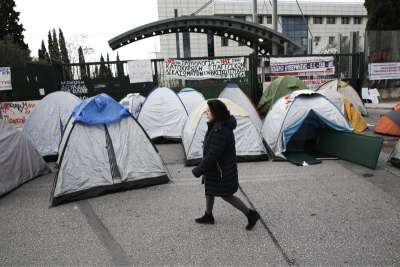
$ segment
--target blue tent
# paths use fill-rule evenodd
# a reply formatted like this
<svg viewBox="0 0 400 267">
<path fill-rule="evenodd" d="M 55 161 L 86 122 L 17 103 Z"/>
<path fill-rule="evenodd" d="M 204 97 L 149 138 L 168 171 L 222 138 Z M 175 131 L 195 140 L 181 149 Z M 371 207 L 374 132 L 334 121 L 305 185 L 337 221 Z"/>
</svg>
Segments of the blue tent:
<svg viewBox="0 0 400 267">
<path fill-rule="evenodd" d="M 105 93 L 100 94 L 85 100 L 73 110 L 72 117 L 75 123 L 78 122 L 89 125 L 106 124 L 114 123 L 119 121 L 125 117 L 131 116 L 130 112 L 123 106 Z"/>
</svg>

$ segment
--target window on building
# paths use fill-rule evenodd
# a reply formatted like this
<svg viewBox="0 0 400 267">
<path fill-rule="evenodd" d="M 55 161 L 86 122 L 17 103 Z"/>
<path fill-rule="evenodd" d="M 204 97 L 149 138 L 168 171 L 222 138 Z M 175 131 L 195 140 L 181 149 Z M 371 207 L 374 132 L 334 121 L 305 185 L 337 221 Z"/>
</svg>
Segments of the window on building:
<svg viewBox="0 0 400 267">
<path fill-rule="evenodd" d="M 327 24 L 336 24 L 336 17 L 327 17 Z"/>
<path fill-rule="evenodd" d="M 272 16 L 271 15 L 267 15 L 266 20 L 267 20 L 267 24 L 272 24 Z"/>
<path fill-rule="evenodd" d="M 349 40 L 349 37 L 347 36 L 342 36 L 342 43 L 346 44 Z"/>
<path fill-rule="evenodd" d="M 328 43 L 330 45 L 334 45 L 335 41 L 335 36 L 329 36 Z"/>
<path fill-rule="evenodd" d="M 302 46 L 305 51 L 307 51 L 308 43 L 308 18 L 303 19 L 303 17 L 299 16 L 283 16 L 281 17 L 282 21 L 282 33 L 288 37 L 288 38 Z"/>
<path fill-rule="evenodd" d="M 349 24 L 350 22 L 350 18 L 348 17 L 342 17 L 341 20 L 341 24 Z"/>
<path fill-rule="evenodd" d="M 313 24 L 323 24 L 323 18 L 321 17 L 313 17 Z"/>
<path fill-rule="evenodd" d="M 259 24 L 263 24 L 263 16 L 262 15 L 258 15 L 257 17 L 258 21 Z"/>
<path fill-rule="evenodd" d="M 228 41 L 229 39 L 225 37 L 221 37 L 221 47 L 227 47 L 229 45 Z"/>
<path fill-rule="evenodd" d="M 362 17 L 354 17 L 354 24 L 361 24 L 362 22 Z"/>
</svg>

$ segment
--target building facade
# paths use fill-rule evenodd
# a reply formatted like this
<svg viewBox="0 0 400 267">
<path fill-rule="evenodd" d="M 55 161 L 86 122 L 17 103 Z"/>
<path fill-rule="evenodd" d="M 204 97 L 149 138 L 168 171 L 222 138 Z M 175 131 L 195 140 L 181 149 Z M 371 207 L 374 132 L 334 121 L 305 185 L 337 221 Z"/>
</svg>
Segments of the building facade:
<svg viewBox="0 0 400 267">
<path fill-rule="evenodd" d="M 301 12 L 295 1 L 286 1 L 278 0 L 278 31 L 303 46 L 304 52 L 316 54 L 334 52 L 350 52 L 350 42 L 351 32 L 358 32 L 358 44 L 355 50 L 362 51 L 364 47 L 364 39 L 367 20 L 367 12 L 362 3 L 334 2 L 329 3 L 323 2 L 314 2 L 299 1 Z M 177 41 L 176 34 L 160 35 L 160 52 L 158 57 L 162 58 L 169 57 L 184 57 L 204 57 L 210 55 L 210 47 L 214 45 L 211 54 L 217 56 L 247 55 L 251 53 L 252 49 L 241 45 L 233 40 L 223 37 L 197 33 L 179 33 L 179 53 L 176 45 Z M 252 0 L 214 0 L 197 14 L 204 15 L 227 16 L 252 22 Z M 180 16 L 189 16 L 210 1 L 206 0 L 158 0 L 158 20 Z M 272 29 L 272 11 L 271 0 L 258 1 L 257 12 L 257 22 Z"/>
</svg>

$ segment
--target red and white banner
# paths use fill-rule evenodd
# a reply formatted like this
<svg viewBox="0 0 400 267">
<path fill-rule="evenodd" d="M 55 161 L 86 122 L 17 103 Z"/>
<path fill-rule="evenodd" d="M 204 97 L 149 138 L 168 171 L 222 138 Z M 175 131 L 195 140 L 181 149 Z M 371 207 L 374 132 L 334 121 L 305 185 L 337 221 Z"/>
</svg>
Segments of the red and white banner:
<svg viewBox="0 0 400 267">
<path fill-rule="evenodd" d="M 335 74 L 334 57 L 332 56 L 325 57 L 271 57 L 270 60 L 271 76 L 277 77 L 278 76 L 293 76 L 302 77 L 306 76 L 310 77 L 315 76 L 322 76 L 333 75 Z"/>
<path fill-rule="evenodd" d="M 370 63 L 368 67 L 369 71 L 369 80 L 383 80 L 396 79 L 400 79 L 400 62 L 390 62 L 388 63 Z"/>
<path fill-rule="evenodd" d="M 39 101 L 21 101 L 19 102 L 0 102 L 0 110 L 3 120 L 4 120 L 13 125 L 19 128 L 23 126 L 26 120 L 33 109 Z"/>
<path fill-rule="evenodd" d="M 12 90 L 11 77 L 11 68 L 9 67 L 0 67 L 0 91 L 7 90 Z"/>
<path fill-rule="evenodd" d="M 303 80 L 303 81 L 307 86 L 308 88 L 312 90 L 316 90 L 322 85 L 332 80 L 333 79 L 315 79 L 311 80 Z"/>
</svg>

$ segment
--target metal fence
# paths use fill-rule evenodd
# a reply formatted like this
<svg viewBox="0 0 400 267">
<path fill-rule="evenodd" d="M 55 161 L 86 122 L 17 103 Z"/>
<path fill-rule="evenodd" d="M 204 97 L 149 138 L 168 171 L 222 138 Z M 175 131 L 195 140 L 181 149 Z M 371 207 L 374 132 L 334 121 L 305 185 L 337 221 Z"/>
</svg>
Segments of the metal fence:
<svg viewBox="0 0 400 267">
<path fill-rule="evenodd" d="M 395 31 L 367 31 L 366 36 L 365 44 L 366 50 L 366 59 L 369 63 L 400 62 L 400 30 Z M 400 87 L 400 80 L 385 80 L 369 81 L 368 87 L 373 88 L 385 89 L 396 88 Z M 365 71 L 367 71 L 367 66 L 365 66 Z"/>
<path fill-rule="evenodd" d="M 256 102 L 261 95 L 262 82 L 272 80 L 269 71 L 269 57 L 251 55 L 245 56 L 246 74 L 243 78 L 224 80 L 209 79 L 205 80 L 187 80 L 170 78 L 166 73 L 163 59 L 151 59 L 153 76 L 153 82 L 141 83 L 130 83 L 128 73 L 128 61 L 96 62 L 81 64 L 77 63 L 65 65 L 46 65 L 32 64 L 18 68 L 12 68 L 12 82 L 13 90 L 0 92 L 0 101 L 31 100 L 45 97 L 39 93 L 44 90 L 45 94 L 61 89 L 63 81 L 81 81 L 87 89 L 85 97 L 89 97 L 104 92 L 119 100 L 129 93 L 137 92 L 147 97 L 152 89 L 158 86 L 165 86 L 177 90 L 187 87 L 191 87 L 203 93 L 206 98 L 217 97 L 227 82 L 236 82 L 245 93 Z M 334 77 L 349 81 L 355 89 L 360 89 L 365 75 L 364 56 L 361 52 L 357 54 L 334 54 L 336 71 Z M 204 57 L 191 59 L 209 59 Z M 215 57 L 214 59 L 229 57 Z M 326 55 L 314 55 L 318 56 L 328 56 Z"/>
<path fill-rule="evenodd" d="M 249 75 L 250 70 L 249 61 L 249 56 L 244 56 L 246 69 L 246 77 L 242 78 L 225 80 L 187 80 L 171 78 L 166 74 L 164 59 L 151 59 L 153 79 L 153 83 L 138 83 L 132 84 L 129 82 L 128 67 L 128 61 L 96 62 L 81 64 L 78 63 L 65 65 L 62 66 L 62 80 L 84 80 L 90 96 L 101 91 L 96 89 L 102 89 L 114 97 L 119 98 L 131 92 L 138 92 L 146 96 L 155 86 L 163 86 L 171 88 L 177 91 L 186 87 L 192 87 L 204 94 L 208 98 L 217 97 L 224 87 L 227 82 L 234 82 L 238 83 L 246 94 L 250 94 Z M 193 60 L 208 59 L 205 57 L 197 57 L 189 59 Z M 225 58 L 229 57 L 216 57 L 212 59 Z"/>
</svg>

